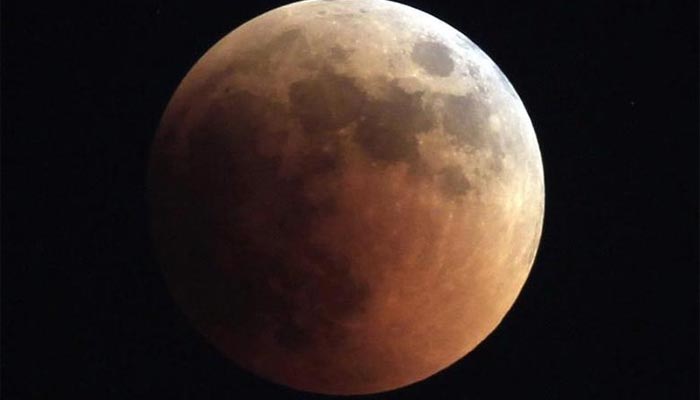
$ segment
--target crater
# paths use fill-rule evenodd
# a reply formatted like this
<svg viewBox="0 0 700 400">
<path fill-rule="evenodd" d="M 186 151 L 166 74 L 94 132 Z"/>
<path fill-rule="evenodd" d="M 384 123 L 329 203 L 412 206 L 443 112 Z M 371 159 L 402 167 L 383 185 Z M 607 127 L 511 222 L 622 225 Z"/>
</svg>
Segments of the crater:
<svg viewBox="0 0 700 400">
<path fill-rule="evenodd" d="M 467 67 L 468 75 L 469 75 L 476 81 L 480 80 L 481 78 L 481 73 L 480 68 L 476 65 L 468 62 Z"/>
<path fill-rule="evenodd" d="M 454 62 L 451 57 L 449 48 L 441 43 L 433 41 L 422 41 L 414 44 L 411 56 L 413 61 L 424 69 L 429 74 L 442 77 L 446 77 L 450 75 L 454 69 Z"/>
</svg>

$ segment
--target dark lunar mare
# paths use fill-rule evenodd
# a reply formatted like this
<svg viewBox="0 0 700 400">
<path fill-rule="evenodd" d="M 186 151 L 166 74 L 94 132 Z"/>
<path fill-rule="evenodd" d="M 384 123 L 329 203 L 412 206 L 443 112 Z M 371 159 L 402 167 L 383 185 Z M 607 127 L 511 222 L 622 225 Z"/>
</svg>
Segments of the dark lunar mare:
<svg viewBox="0 0 700 400">
<path fill-rule="evenodd" d="M 343 330 L 336 322 L 362 311 L 370 295 L 369 285 L 353 276 L 347 259 L 328 252 L 308 240 L 312 226 L 333 210 L 332 201 L 313 205 L 304 197 L 303 184 L 314 176 L 337 173 L 337 155 L 323 157 L 318 147 L 325 145 L 321 128 L 336 129 L 340 126 L 336 120 L 304 115 L 314 144 L 303 160 L 299 176 L 282 177 L 278 174 L 281 158 L 263 156 L 256 149 L 258 139 L 265 135 L 279 136 L 280 140 L 286 139 L 287 132 L 273 132 L 265 122 L 270 116 L 289 118 L 282 106 L 243 90 L 225 94 L 212 104 L 190 133 L 189 186 L 177 199 L 187 198 L 187 212 L 179 215 L 192 215 L 177 232 L 188 232 L 187 245 L 194 250 L 188 256 L 189 262 L 169 263 L 167 267 L 197 270 L 169 271 L 189 314 L 199 325 L 224 327 L 248 340 L 255 340 L 254 333 L 271 331 L 280 345 L 290 350 L 302 350 L 313 343 L 321 341 L 336 345 L 343 340 Z M 330 80 L 340 86 L 348 83 L 336 76 Z M 300 84 L 298 98 L 309 88 Z M 216 253 L 221 249 L 227 249 L 227 254 Z"/>
<path fill-rule="evenodd" d="M 423 68 L 428 73 L 435 76 L 446 77 L 450 75 L 454 70 L 455 64 L 451 57 L 449 48 L 440 42 L 430 41 L 421 41 L 414 44 L 411 56 L 412 60 Z"/>
</svg>

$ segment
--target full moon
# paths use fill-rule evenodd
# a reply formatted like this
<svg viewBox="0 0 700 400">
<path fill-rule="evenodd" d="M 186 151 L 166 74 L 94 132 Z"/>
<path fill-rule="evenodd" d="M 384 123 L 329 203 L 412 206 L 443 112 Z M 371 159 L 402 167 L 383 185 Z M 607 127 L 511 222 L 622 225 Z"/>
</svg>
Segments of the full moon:
<svg viewBox="0 0 700 400">
<path fill-rule="evenodd" d="M 541 157 L 532 123 L 517 93 L 495 63 L 463 34 L 433 16 L 407 6 L 384 0 L 308 0 L 274 9 L 238 27 L 208 50 L 183 79 L 166 108 L 153 144 L 149 172 L 149 188 L 155 249 L 172 297 L 208 342 L 239 366 L 273 382 L 300 390 L 330 394 L 363 394 L 389 390 L 423 380 L 462 358 L 496 328 L 518 296 L 530 271 L 540 239 L 544 209 L 544 183 Z"/>
</svg>

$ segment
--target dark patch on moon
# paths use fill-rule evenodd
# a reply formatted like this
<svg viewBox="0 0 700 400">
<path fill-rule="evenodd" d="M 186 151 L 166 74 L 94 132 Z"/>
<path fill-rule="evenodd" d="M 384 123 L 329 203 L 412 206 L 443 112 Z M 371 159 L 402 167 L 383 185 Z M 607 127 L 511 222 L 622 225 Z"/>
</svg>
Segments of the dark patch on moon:
<svg viewBox="0 0 700 400">
<path fill-rule="evenodd" d="M 452 165 L 445 167 L 439 171 L 438 175 L 441 179 L 440 188 L 445 195 L 453 197 L 466 194 L 472 187 L 468 179 L 464 175 L 460 167 L 456 165 Z"/>
<path fill-rule="evenodd" d="M 488 111 L 479 100 L 469 95 L 460 96 L 452 95 L 446 95 L 444 99 L 444 111 L 442 117 L 445 132 L 455 140 L 457 145 L 469 145 L 481 149 L 488 145 L 488 137 L 485 128 L 488 116 Z"/>
<path fill-rule="evenodd" d="M 333 256 L 317 247 L 307 246 L 304 253 L 305 262 L 292 271 L 287 271 L 287 281 L 283 282 L 282 298 L 292 307 L 281 310 L 284 316 L 276 333 L 275 337 L 282 346 L 291 351 L 299 351 L 314 343 L 325 342 L 337 345 L 345 339 L 345 331 L 337 322 L 365 311 L 365 305 L 370 293 L 369 285 L 352 277 L 350 262 L 342 257 Z M 284 295 L 284 289 L 289 293 Z"/>
<path fill-rule="evenodd" d="M 264 53 L 269 56 L 269 55 L 284 51 L 290 47 L 294 42 L 303 38 L 303 34 L 301 28 L 296 28 L 285 31 L 271 40 L 268 44 L 264 46 Z"/>
<path fill-rule="evenodd" d="M 404 161 L 414 165 L 419 162 L 418 146 L 416 134 L 428 130 L 434 126 L 435 122 L 433 113 L 422 106 L 422 92 L 410 93 L 403 90 L 396 82 L 392 82 L 383 97 L 378 99 L 372 99 L 367 102 L 363 117 L 357 128 L 355 139 L 368 155 L 376 160 L 390 162 Z"/>
<path fill-rule="evenodd" d="M 226 94 L 212 104 L 189 134 L 189 192 L 196 195 L 183 195 L 178 198 L 189 198 L 186 214 L 194 216 L 180 232 L 188 232 L 185 245 L 192 250 L 186 263 L 169 263 L 183 269 L 169 272 L 178 287 L 174 290 L 187 308 L 187 313 L 201 325 L 222 327 L 244 339 L 240 343 L 253 343 L 261 332 L 270 332 L 281 347 L 291 351 L 301 351 L 319 341 L 343 342 L 346 336 L 345 328 L 337 322 L 363 312 L 371 293 L 369 284 L 353 276 L 350 260 L 319 248 L 307 238 L 315 225 L 333 211 L 333 198 L 320 205 L 311 203 L 304 193 L 305 182 L 315 176 L 334 172 L 336 155 L 319 156 L 314 148 L 299 176 L 287 178 L 279 176 L 280 156 L 260 155 L 257 144 L 263 135 L 279 135 L 283 141 L 287 134 L 272 131 L 270 118 L 291 118 L 281 105 L 246 91 L 235 91 Z M 300 105 L 306 100 L 304 90 L 328 93 L 327 101 L 341 109 L 354 101 L 346 98 L 351 82 L 339 76 L 325 76 L 319 81 L 307 82 L 298 88 Z M 354 111 L 347 115 L 302 115 L 301 118 L 321 118 L 314 123 L 306 122 L 312 128 L 310 134 L 322 129 L 341 126 L 359 112 Z"/>
<path fill-rule="evenodd" d="M 343 63 L 347 61 L 350 55 L 354 51 L 337 45 L 330 49 L 329 59 L 334 62 L 339 63 Z"/>
<path fill-rule="evenodd" d="M 496 132 L 491 132 L 488 128 L 489 109 L 479 100 L 470 95 L 459 96 L 447 95 L 444 99 L 444 109 L 442 115 L 443 126 L 447 134 L 451 136 L 455 145 L 461 147 L 468 145 L 478 150 L 484 150 L 492 154 L 489 164 L 492 170 L 500 173 L 502 169 L 502 159 L 505 153 L 500 140 L 502 135 Z"/>
<path fill-rule="evenodd" d="M 387 89 L 379 99 L 370 99 L 356 84 L 354 79 L 325 70 L 316 77 L 295 82 L 290 86 L 289 93 L 292 114 L 299 119 L 305 131 L 311 140 L 331 147 L 338 142 L 333 133 L 357 120 L 358 125 L 353 138 L 370 157 L 378 161 L 391 162 L 403 161 L 415 166 L 420 163 L 418 151 L 416 134 L 431 129 L 435 124 L 435 117 L 432 111 L 422 106 L 422 93 L 409 93 L 402 89 L 397 82 L 390 82 Z"/>
<path fill-rule="evenodd" d="M 295 82 L 290 85 L 289 96 L 292 112 L 300 121 L 306 132 L 312 135 L 317 135 L 340 129 L 358 118 L 366 101 L 366 96 L 355 84 L 353 79 L 325 70 L 316 77 Z"/>
<path fill-rule="evenodd" d="M 432 75 L 443 77 L 449 76 L 454 69 L 454 62 L 451 57 L 449 48 L 442 43 L 431 41 L 422 41 L 414 44 L 411 56 L 412 60 L 421 67 L 428 73 Z"/>
<path fill-rule="evenodd" d="M 365 282 L 359 281 L 353 278 L 350 260 L 340 256 L 331 254 L 318 247 L 310 246 L 306 254 L 311 265 L 316 267 L 311 270 L 315 272 L 307 282 L 311 293 L 318 294 L 326 301 L 308 305 L 318 310 L 318 314 L 327 319 L 333 319 L 339 316 L 353 316 L 363 311 L 363 300 L 369 296 L 369 285 Z"/>
</svg>

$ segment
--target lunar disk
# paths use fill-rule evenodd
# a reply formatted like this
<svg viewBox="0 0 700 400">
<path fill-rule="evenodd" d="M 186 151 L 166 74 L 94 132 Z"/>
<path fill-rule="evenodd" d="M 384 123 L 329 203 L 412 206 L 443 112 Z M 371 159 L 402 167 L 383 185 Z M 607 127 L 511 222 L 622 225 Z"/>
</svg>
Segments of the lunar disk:
<svg viewBox="0 0 700 400">
<path fill-rule="evenodd" d="M 540 239 L 544 206 L 543 168 L 535 133 L 521 100 L 499 68 L 469 39 L 445 23 L 414 8 L 383 0 L 310 1 L 282 6 L 244 24 L 220 40 L 194 66 L 176 90 L 164 114 L 152 148 L 149 183 L 155 245 L 172 296 L 196 327 L 215 347 L 241 367 L 274 382 L 302 390 L 331 394 L 361 394 L 389 390 L 422 380 L 460 359 L 492 332 L 515 301 L 530 271 Z"/>
</svg>

